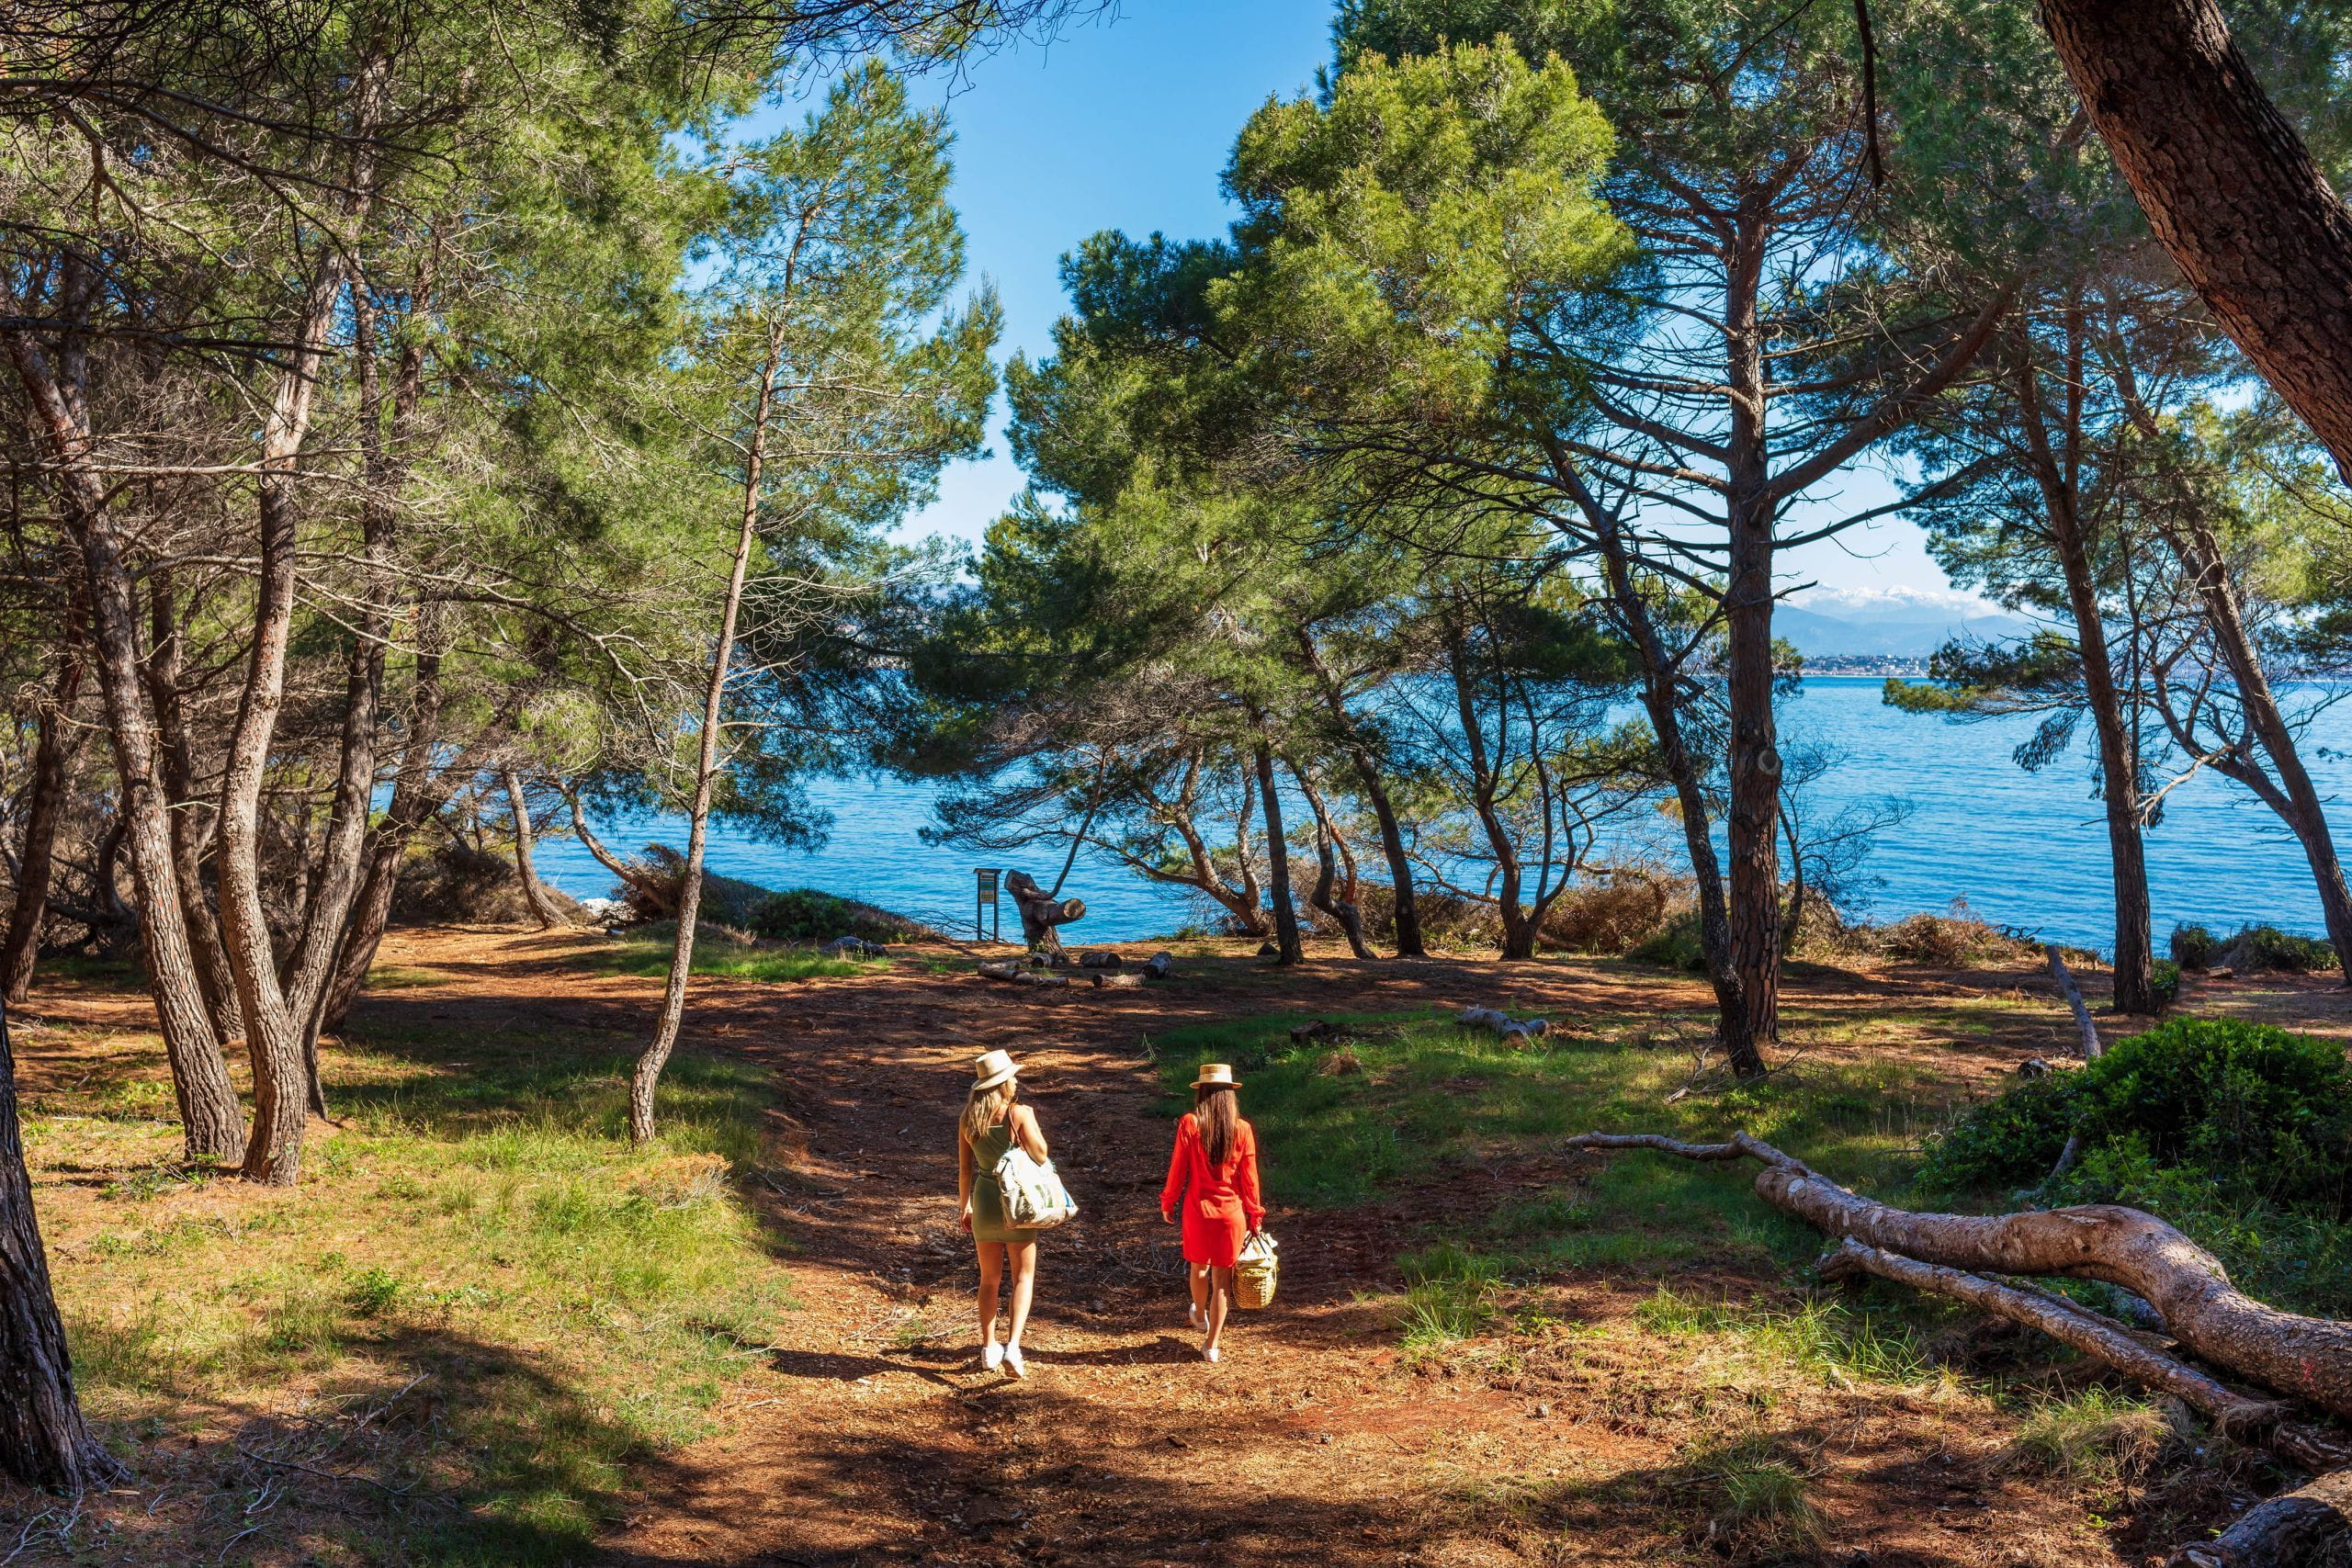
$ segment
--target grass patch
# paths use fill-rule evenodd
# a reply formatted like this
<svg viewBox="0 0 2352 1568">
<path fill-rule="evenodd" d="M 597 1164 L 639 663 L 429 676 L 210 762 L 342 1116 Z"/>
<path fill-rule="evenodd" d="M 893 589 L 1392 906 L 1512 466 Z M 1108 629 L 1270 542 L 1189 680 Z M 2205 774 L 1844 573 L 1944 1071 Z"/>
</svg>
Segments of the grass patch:
<svg viewBox="0 0 2352 1568">
<path fill-rule="evenodd" d="M 353 1512 L 278 1526 L 341 1541 L 351 1561 L 555 1565 L 588 1552 L 633 1460 L 701 1437 L 723 1388 L 757 1370 L 744 1349 L 772 1342 L 777 1315 L 793 1305 L 786 1273 L 737 1187 L 761 1160 L 766 1079 L 749 1065 L 683 1053 L 671 1063 L 659 1100 L 662 1139 L 639 1151 L 625 1132 L 630 1042 L 572 1032 L 481 1031 L 458 1023 L 365 1028 L 357 1043 L 328 1052 L 325 1075 L 344 1129 L 310 1144 L 303 1185 L 292 1194 L 269 1194 L 181 1169 L 159 1047 L 126 1040 L 146 1077 L 45 1096 L 27 1126 L 34 1168 L 110 1171 L 107 1181 L 45 1186 L 43 1216 L 80 1382 L 92 1414 L 123 1432 L 237 1428 L 242 1413 L 277 1409 L 298 1390 L 313 1411 L 390 1410 L 335 1450 L 332 1470 L 365 1473 L 436 1506 Z M 243 1524 L 212 1519 L 193 1505 L 172 1527 L 173 1553 L 208 1561 Z M 268 1529 L 239 1550 L 268 1547 Z"/>
<path fill-rule="evenodd" d="M 1853 1308 L 1838 1301 L 1808 1301 L 1789 1308 L 1764 1307 L 1725 1301 L 1702 1302 L 1664 1287 L 1635 1309 L 1635 1321 L 1645 1329 L 1666 1335 L 1732 1335 L 1773 1361 L 1826 1379 L 1842 1376 L 1899 1385 L 1917 1383 L 1938 1375 L 1907 1316 Z"/>
<path fill-rule="evenodd" d="M 2152 1404 L 2095 1386 L 2071 1397 L 2039 1401 L 2028 1410 L 2005 1456 L 2010 1467 L 2064 1477 L 2079 1485 L 2105 1490 L 2133 1483 L 2151 1467 L 2165 1445 L 2170 1431 L 2162 1415 Z"/>
<path fill-rule="evenodd" d="M 1262 1178 L 1276 1199 L 1316 1209 L 1355 1205 L 1406 1186 L 1441 1181 L 1450 1169 L 1547 1145 L 1574 1132 L 1645 1130 L 1704 1138 L 1743 1125 L 1841 1179 L 1883 1192 L 1907 1183 L 1926 1132 L 1949 1121 L 1955 1091 L 1919 1063 L 1865 1058 L 1814 1066 L 1757 1086 L 1668 1103 L 1691 1070 L 1678 1040 L 1661 1045 L 1647 1019 L 1624 1018 L 1525 1052 L 1423 1012 L 1332 1019 L 1352 1028 L 1342 1071 L 1328 1042 L 1293 1046 L 1287 1031 L 1304 1019 L 1293 1014 L 1186 1028 L 1152 1041 L 1174 1114 L 1201 1060 L 1234 1061 L 1246 1080 L 1243 1109 L 1259 1131 Z M 1811 1260 L 1819 1240 L 1811 1229 L 1760 1204 L 1738 1172 L 1631 1155 L 1607 1162 L 1586 1184 L 1511 1205 L 1488 1217 L 1483 1247 L 1513 1272 L 1669 1266 L 1687 1258 L 1783 1266 Z"/>
<path fill-rule="evenodd" d="M 691 969 L 692 974 L 778 985 L 814 978 L 852 976 L 888 969 L 889 959 L 858 959 L 826 953 L 806 946 L 743 941 L 709 930 L 698 935 Z M 603 972 L 655 977 L 667 976 L 673 954 L 672 940 L 666 936 L 632 935 L 584 949 L 582 961 Z"/>
</svg>

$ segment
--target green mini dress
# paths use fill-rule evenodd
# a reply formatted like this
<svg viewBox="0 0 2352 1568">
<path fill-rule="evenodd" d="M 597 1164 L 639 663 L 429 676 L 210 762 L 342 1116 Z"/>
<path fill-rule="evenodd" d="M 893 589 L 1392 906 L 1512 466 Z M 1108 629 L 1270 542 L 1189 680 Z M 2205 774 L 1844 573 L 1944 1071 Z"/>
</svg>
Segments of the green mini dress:
<svg viewBox="0 0 2352 1568">
<path fill-rule="evenodd" d="M 1033 1243 L 1040 1234 L 1037 1228 L 1012 1224 L 1004 1210 L 1001 1192 L 994 1175 L 994 1167 L 1011 1146 L 1012 1134 L 1009 1125 L 1001 1122 L 972 1143 L 975 1169 L 971 1198 L 973 1214 L 972 1235 L 976 1241 L 989 1243 Z"/>
</svg>

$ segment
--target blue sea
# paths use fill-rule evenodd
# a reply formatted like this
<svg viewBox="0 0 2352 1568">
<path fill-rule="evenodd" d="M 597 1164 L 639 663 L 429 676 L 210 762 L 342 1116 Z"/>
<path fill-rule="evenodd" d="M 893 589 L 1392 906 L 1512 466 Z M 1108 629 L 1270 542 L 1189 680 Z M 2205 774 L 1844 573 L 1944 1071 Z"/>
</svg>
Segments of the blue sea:
<svg viewBox="0 0 2352 1568">
<path fill-rule="evenodd" d="M 1805 816 L 1823 821 L 1845 805 L 1899 799 L 1910 815 L 1879 838 L 1862 869 L 1871 919 L 1946 909 L 1959 897 L 1981 919 L 2037 931 L 2043 939 L 2105 951 L 2111 944 L 2112 897 L 2100 804 L 2093 795 L 2091 736 L 2085 723 L 2071 751 L 2033 774 L 2018 769 L 2011 754 L 2035 725 L 2030 717 L 1962 722 L 1905 714 L 1883 705 L 1879 678 L 1810 677 L 1780 711 L 1783 748 L 1813 743 L 1840 758 L 1811 789 Z M 1061 850 L 997 858 L 923 843 L 917 831 L 930 821 L 934 788 L 878 777 L 818 781 L 809 794 L 834 818 L 828 840 L 815 851 L 788 851 L 716 825 L 708 858 L 713 871 L 773 887 L 817 886 L 969 932 L 977 864 L 1021 866 L 1049 885 L 1060 866 Z M 2192 777 L 2166 796 L 2162 822 L 2148 836 L 2148 860 L 2159 944 L 2176 921 L 2231 928 L 2255 920 L 2317 935 L 2324 931 L 2307 866 L 2294 840 L 2243 789 L 2210 773 Z M 1154 885 L 1100 855 L 1082 852 L 1063 892 L 1085 899 L 1089 914 L 1069 933 L 1078 940 L 1132 940 L 1167 933 L 1202 915 L 1180 889 Z M 2339 844 L 2352 835 L 2352 705 L 2324 711 L 2305 738 L 2304 755 L 2329 805 Z M 575 840 L 550 837 L 538 859 L 548 880 L 577 897 L 607 895 L 613 880 Z M 684 848 L 683 820 L 647 816 L 594 822 L 599 836 L 618 849 L 661 840 Z M 1360 858 L 1376 866 L 1377 846 L 1365 844 Z"/>
</svg>

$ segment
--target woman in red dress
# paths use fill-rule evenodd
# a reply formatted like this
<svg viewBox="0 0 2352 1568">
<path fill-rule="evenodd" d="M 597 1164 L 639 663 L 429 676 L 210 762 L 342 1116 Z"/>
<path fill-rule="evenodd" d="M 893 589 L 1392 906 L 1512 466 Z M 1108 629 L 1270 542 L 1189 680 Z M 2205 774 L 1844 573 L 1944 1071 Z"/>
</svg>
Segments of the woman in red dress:
<svg viewBox="0 0 2352 1568">
<path fill-rule="evenodd" d="M 1181 1198 L 1183 1252 L 1189 1267 L 1193 1327 L 1205 1330 L 1203 1357 L 1211 1363 L 1219 1360 L 1219 1338 L 1232 1303 L 1238 1254 L 1248 1235 L 1262 1224 L 1265 1210 L 1261 1198 L 1253 1129 L 1237 1111 L 1238 1083 L 1228 1064 L 1204 1064 L 1195 1081 L 1195 1108 L 1180 1121 L 1161 1205 L 1164 1222 L 1174 1223 Z"/>
</svg>

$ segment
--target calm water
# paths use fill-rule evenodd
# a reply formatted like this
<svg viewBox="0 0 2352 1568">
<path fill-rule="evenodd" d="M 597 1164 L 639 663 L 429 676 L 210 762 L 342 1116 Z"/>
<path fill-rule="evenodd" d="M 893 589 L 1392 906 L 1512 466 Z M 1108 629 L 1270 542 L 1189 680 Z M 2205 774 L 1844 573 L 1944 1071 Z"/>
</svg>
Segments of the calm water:
<svg viewBox="0 0 2352 1568">
<path fill-rule="evenodd" d="M 1881 882 L 1870 897 L 1874 919 L 1945 908 L 1959 896 L 1983 919 L 2035 930 L 2050 940 L 2104 949 L 2111 939 L 2112 906 L 2099 802 L 2092 796 L 2088 726 L 2082 727 L 2074 750 L 2036 775 L 2016 768 L 2010 752 L 2033 726 L 2030 718 L 1962 724 L 1903 714 L 1881 705 L 1878 679 L 1813 677 L 1781 712 L 1785 740 L 1816 742 L 1846 756 L 1813 790 L 1816 820 L 1848 801 L 1893 796 L 1911 804 L 1910 818 L 1881 837 L 1865 871 Z M 932 789 L 877 779 L 820 782 L 810 793 L 835 818 L 829 843 L 814 852 L 786 852 L 720 827 L 714 829 L 709 862 L 714 871 L 775 887 L 812 885 L 944 924 L 971 920 L 974 854 L 924 845 L 916 830 L 928 821 Z M 2319 935 L 2320 916 L 2301 852 L 2272 816 L 2238 787 L 2207 773 L 2171 793 L 2163 823 L 2148 836 L 2148 856 L 2159 943 L 2177 920 L 2230 927 L 2258 920 Z M 1168 932 L 1193 916 L 1181 891 L 1151 885 L 1107 860 L 1082 854 L 1065 891 L 1085 898 L 1090 913 L 1071 932 L 1081 940 L 1129 940 Z M 2326 713 L 2306 739 L 2304 756 L 2330 806 L 2340 844 L 2352 830 L 2352 708 Z M 548 879 L 577 897 L 607 894 L 612 879 L 575 841 L 548 840 L 539 860 Z M 683 848 L 683 822 L 651 818 L 597 822 L 598 833 L 618 848 L 660 838 Z M 1061 861 L 1058 851 L 986 863 L 1023 866 L 1049 884 Z"/>
</svg>

